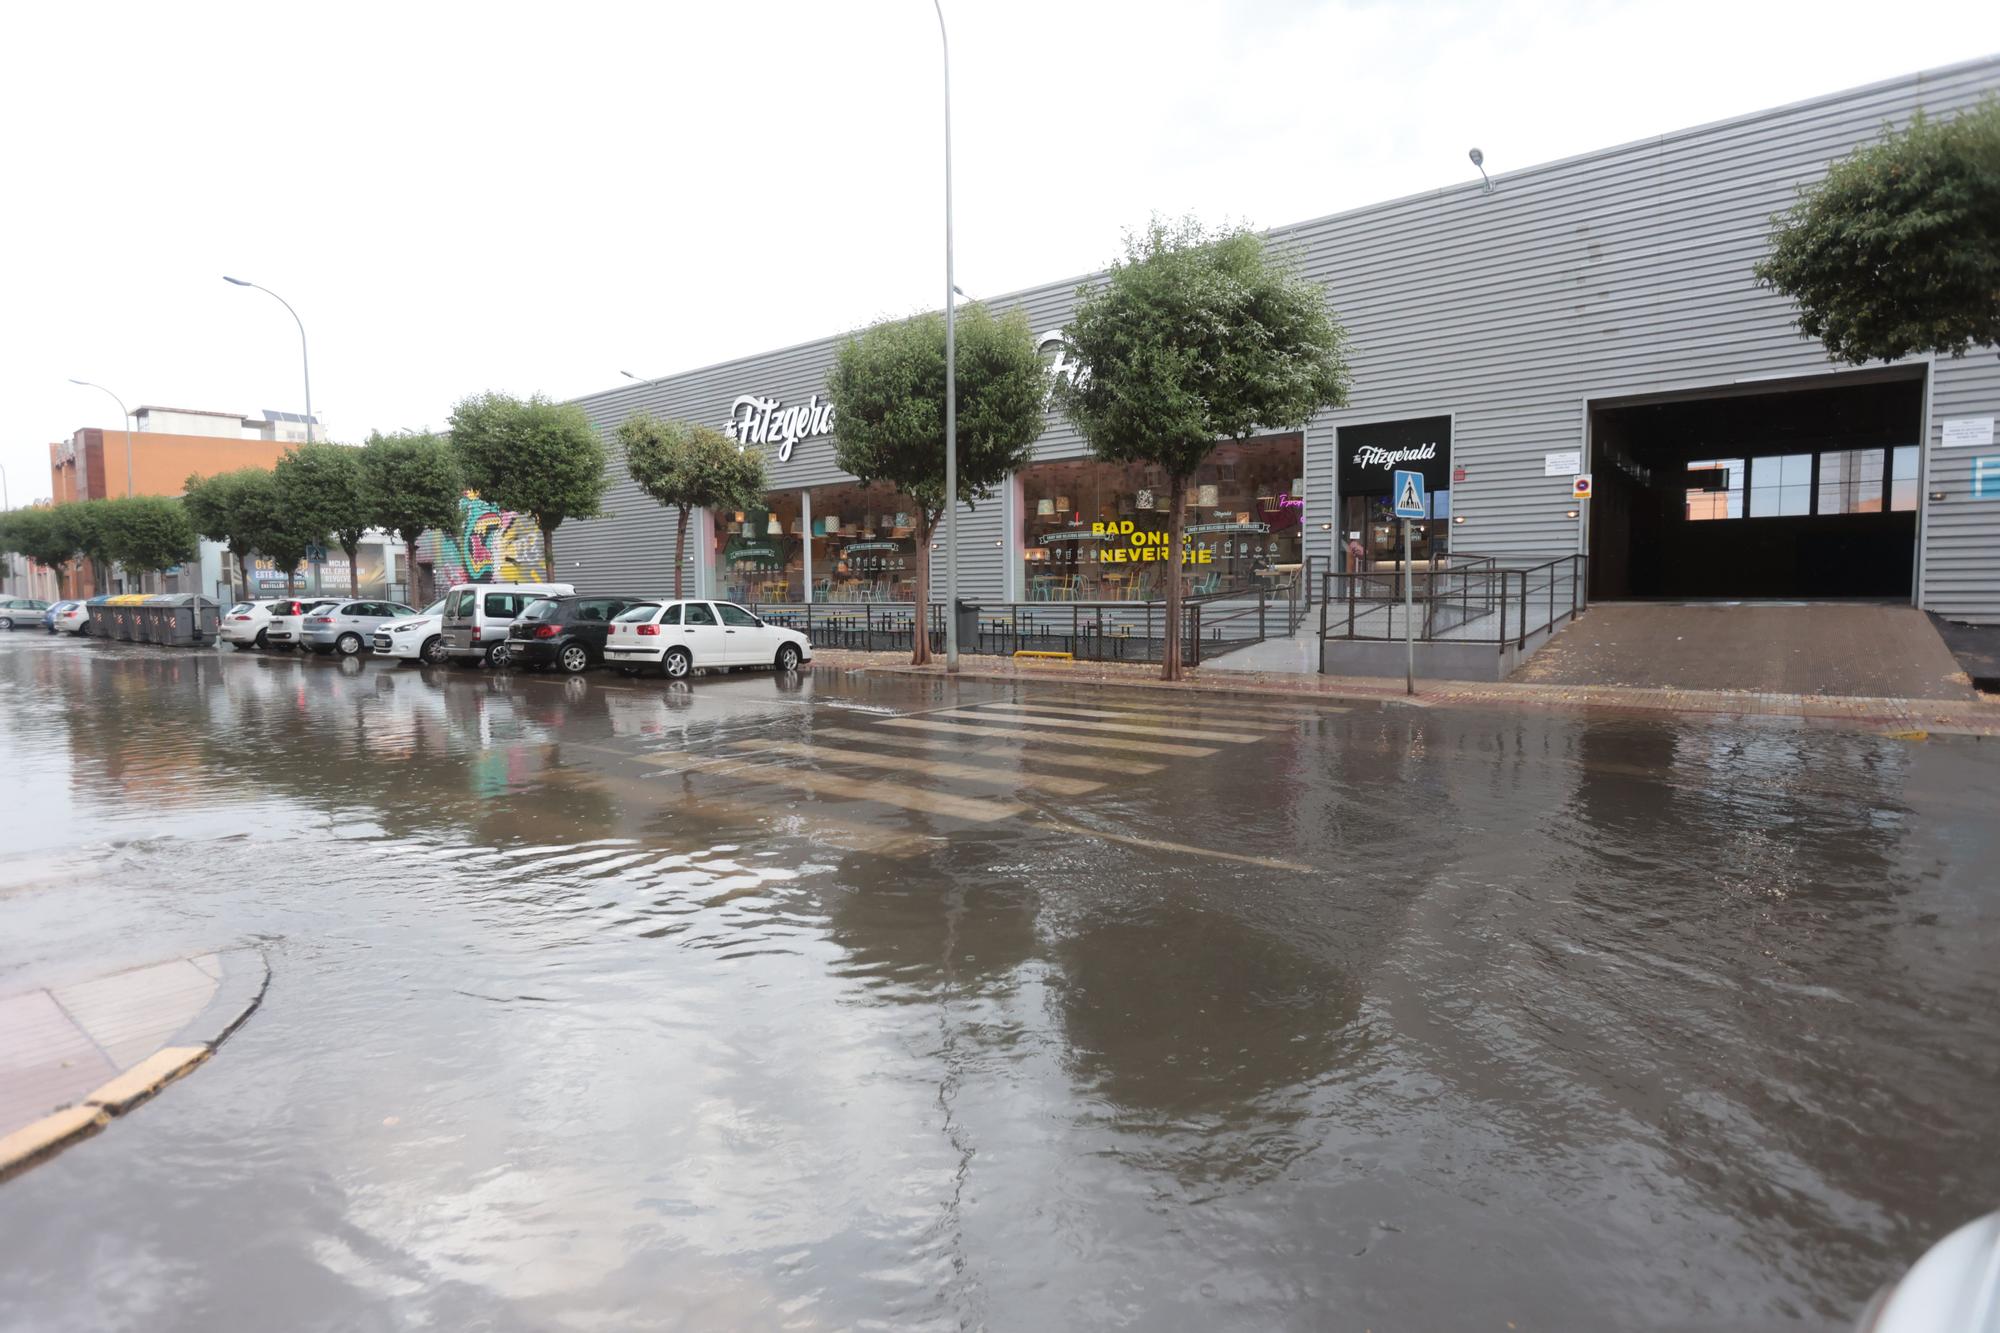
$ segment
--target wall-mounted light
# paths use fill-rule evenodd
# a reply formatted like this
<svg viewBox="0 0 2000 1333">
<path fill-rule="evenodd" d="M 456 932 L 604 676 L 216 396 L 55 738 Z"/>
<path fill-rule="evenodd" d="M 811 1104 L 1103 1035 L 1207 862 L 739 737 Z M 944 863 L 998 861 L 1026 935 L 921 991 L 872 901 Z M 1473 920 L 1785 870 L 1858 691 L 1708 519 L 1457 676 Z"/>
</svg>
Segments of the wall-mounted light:
<svg viewBox="0 0 2000 1333">
<path fill-rule="evenodd" d="M 1455 515 L 1452 519 L 1453 524 L 1462 524 L 1466 521 L 1464 517 Z"/>
<path fill-rule="evenodd" d="M 1930 501 L 1944 501 L 1946 498 L 1946 493 L 1942 491 L 1934 491 L 1929 494 Z"/>
<path fill-rule="evenodd" d="M 1331 532 L 1333 525 L 1330 523 L 1323 523 L 1319 525 L 1322 532 Z"/>
<path fill-rule="evenodd" d="M 1576 509 L 1570 509 L 1566 511 L 1566 517 L 1575 519 L 1580 517 L 1580 511 Z"/>
<path fill-rule="evenodd" d="M 1473 165 L 1480 171 L 1483 183 L 1482 193 L 1491 193 L 1493 186 L 1483 167 L 1483 153 L 1479 148 L 1475 147 L 1469 150 L 1468 156 Z"/>
</svg>

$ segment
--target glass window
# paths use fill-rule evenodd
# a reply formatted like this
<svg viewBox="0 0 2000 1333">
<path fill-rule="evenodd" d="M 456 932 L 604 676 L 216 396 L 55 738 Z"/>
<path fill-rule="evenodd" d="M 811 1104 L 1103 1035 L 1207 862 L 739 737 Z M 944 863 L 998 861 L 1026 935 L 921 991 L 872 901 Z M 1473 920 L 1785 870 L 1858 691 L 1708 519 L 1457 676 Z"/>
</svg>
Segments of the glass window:
<svg viewBox="0 0 2000 1333">
<path fill-rule="evenodd" d="M 611 613 L 612 602 L 604 599 L 586 599 L 578 601 L 575 605 L 574 617 L 577 622 L 594 624 L 607 622 Z M 534 611 L 532 605 L 528 611 Z"/>
<path fill-rule="evenodd" d="M 556 617 L 561 604 L 555 599 L 542 598 L 530 602 L 522 611 L 519 618 L 525 620 L 538 620 Z"/>
<path fill-rule="evenodd" d="M 681 625 L 681 608 L 678 604 L 666 608 L 659 618 L 659 623 L 663 625 Z"/>
<path fill-rule="evenodd" d="M 1885 451 L 1881 449 L 1823 452 L 1819 456 L 1819 471 L 1817 513 L 1823 516 L 1882 512 Z"/>
<path fill-rule="evenodd" d="M 498 618 L 512 618 L 516 616 L 526 598 L 522 594 L 512 593 L 489 593 L 485 595 L 484 606 L 485 615 Z"/>
<path fill-rule="evenodd" d="M 1020 473 L 1022 559 L 1026 597 L 1035 601 L 1155 600 L 1165 595 L 1167 573 L 1175 566 L 1167 545 L 1171 499 L 1164 471 L 1144 464 L 1111 464 L 1092 460 L 1031 465 Z M 1194 593 L 1253 592 L 1261 585 L 1276 587 L 1300 569 L 1304 523 L 1303 436 L 1293 434 L 1218 445 L 1188 486 L 1181 568 L 1187 590 Z"/>
<path fill-rule="evenodd" d="M 713 613 L 707 603 L 686 603 L 684 607 L 684 623 L 688 625 L 712 626 L 717 623 Z"/>
<path fill-rule="evenodd" d="M 757 627 L 762 624 L 755 616 L 741 607 L 730 603 L 717 603 L 715 609 L 719 614 L 724 625 L 734 627 Z"/>
<path fill-rule="evenodd" d="M 1913 512 L 1918 508 L 1918 448 L 1912 445 L 1896 447 L 1891 451 L 1889 497 L 1890 511 Z"/>
<path fill-rule="evenodd" d="M 1812 488 L 1813 454 L 1757 457 L 1751 461 L 1750 492 L 1750 517 L 1800 516 L 1812 513 Z"/>
<path fill-rule="evenodd" d="M 797 603 L 805 600 L 850 602 L 909 601 L 914 598 L 917 504 L 887 487 L 851 483 L 767 495 L 765 508 L 716 514 L 713 556 L 717 589 L 724 598 L 744 604 Z"/>
<path fill-rule="evenodd" d="M 618 614 L 615 619 L 617 623 L 651 623 L 659 607 L 655 604 L 639 604 L 630 607 Z"/>
<path fill-rule="evenodd" d="M 1685 515 L 1690 522 L 1740 518 L 1744 516 L 1743 497 L 1745 470 L 1743 459 L 1709 459 L 1689 462 Z"/>
</svg>

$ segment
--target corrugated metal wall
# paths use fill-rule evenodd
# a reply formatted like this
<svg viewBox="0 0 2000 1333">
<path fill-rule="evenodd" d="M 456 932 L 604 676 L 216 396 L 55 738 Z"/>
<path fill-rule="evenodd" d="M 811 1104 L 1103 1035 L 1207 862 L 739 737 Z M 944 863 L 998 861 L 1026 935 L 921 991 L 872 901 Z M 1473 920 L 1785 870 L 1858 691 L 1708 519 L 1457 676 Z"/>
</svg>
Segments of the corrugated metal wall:
<svg viewBox="0 0 2000 1333">
<path fill-rule="evenodd" d="M 1754 286 L 1750 268 L 1764 252 L 1771 218 L 1831 161 L 1918 109 L 1945 115 L 2000 89 L 2000 60 L 1985 59 L 1496 177 L 1490 194 L 1475 182 L 1276 230 L 1307 272 L 1325 284 L 1351 335 L 1355 391 L 1348 408 L 1315 418 L 1307 432 L 1308 550 L 1325 560 L 1334 547 L 1336 431 L 1341 424 L 1447 414 L 1454 416 L 1454 460 L 1467 474 L 1452 490 L 1458 549 L 1504 555 L 1556 554 L 1576 548 L 1567 477 L 1544 476 L 1544 453 L 1587 446 L 1586 405 L 1593 400 L 1729 385 L 1745 380 L 1823 374 L 1832 369 L 1818 345 L 1799 338 L 1787 302 Z M 1988 353 L 1935 365 L 1926 488 L 1947 492 L 1922 515 L 1921 603 L 1947 615 L 2000 620 L 2000 506 L 1967 501 L 1973 450 L 1937 447 L 1940 418 L 2000 413 L 2000 362 Z M 581 399 L 594 420 L 607 430 L 635 408 L 723 425 L 737 394 L 760 393 L 796 404 L 823 390 L 835 338 Z M 590 590 L 654 585 L 668 574 L 672 519 L 634 490 L 615 460 L 611 518 L 564 526 L 558 538 L 562 577 Z M 998 496 L 963 519 L 962 592 L 979 598 L 1006 596 L 1015 545 Z M 784 489 L 841 480 L 828 438 L 801 441 L 789 463 L 772 463 L 773 484 Z M 1058 328 L 1069 315 L 1077 278 L 993 300 L 995 308 L 1025 307 L 1036 331 Z M 1053 416 L 1036 456 L 1059 461 L 1086 452 L 1075 431 Z"/>
</svg>

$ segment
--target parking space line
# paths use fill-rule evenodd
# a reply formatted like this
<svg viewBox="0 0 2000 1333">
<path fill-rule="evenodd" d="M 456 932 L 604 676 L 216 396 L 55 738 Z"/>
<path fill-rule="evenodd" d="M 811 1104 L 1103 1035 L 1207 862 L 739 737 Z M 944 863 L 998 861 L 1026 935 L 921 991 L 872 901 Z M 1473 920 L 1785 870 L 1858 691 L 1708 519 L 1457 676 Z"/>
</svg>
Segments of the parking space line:
<svg viewBox="0 0 2000 1333">
<path fill-rule="evenodd" d="M 1216 747 L 1188 745 L 1162 741 L 1141 741 L 1102 736 L 1081 737 L 1022 730 L 1018 727 L 984 726 L 968 722 L 903 718 L 891 718 L 882 720 L 880 726 L 931 731 L 970 737 L 1005 738 L 1042 745 L 1064 745 L 1083 748 L 1183 757 L 1205 757 L 1217 753 Z M 1035 725 L 1026 719 L 1021 719 L 1021 726 Z"/>
<path fill-rule="evenodd" d="M 1260 735 L 1237 732 L 1207 731 L 1174 726 L 1133 723 L 1100 722 L 1038 714 L 1031 717 L 995 717 L 992 713 L 970 707 L 937 715 L 944 718 L 974 718 L 987 721 L 1017 722 L 1021 725 L 1059 728 L 1069 730 L 1181 738 L 1237 744 L 1253 744 L 1269 738 Z"/>
<path fill-rule="evenodd" d="M 1106 784 L 1099 781 L 1056 775 L 1038 774 L 936 760 L 913 760 L 903 756 L 885 755 L 856 750 L 759 737 L 730 742 L 730 748 L 826 760 L 847 766 L 879 768 L 919 777 L 942 777 L 1035 790 L 1058 795 L 1076 796 L 1099 790 Z"/>
<path fill-rule="evenodd" d="M 1117 834 L 1061 821 L 1044 819 L 1031 821 L 1033 827 L 1080 837 L 1107 841 L 1149 849 L 1156 849 L 1298 873 L 1316 873 L 1318 868 L 1301 863 L 1176 843 L 1153 838 Z"/>
<path fill-rule="evenodd" d="M 915 811 L 984 823 L 1022 815 L 1028 808 L 1015 802 L 970 798 L 773 764 L 756 764 L 737 759 L 704 756 L 672 751 L 630 755 L 637 761 L 677 771 L 691 771 L 793 787 L 823 795 L 892 805 Z"/>
<path fill-rule="evenodd" d="M 1126 775 L 1156 773 L 1164 766 L 1135 759 L 1102 759 L 1088 756 L 1041 752 L 1030 752 L 1007 745 L 990 745 L 917 737 L 882 734 L 878 731 L 839 727 L 815 727 L 811 734 L 908 749 L 983 757 L 1010 758 L 1023 762 Z"/>
</svg>

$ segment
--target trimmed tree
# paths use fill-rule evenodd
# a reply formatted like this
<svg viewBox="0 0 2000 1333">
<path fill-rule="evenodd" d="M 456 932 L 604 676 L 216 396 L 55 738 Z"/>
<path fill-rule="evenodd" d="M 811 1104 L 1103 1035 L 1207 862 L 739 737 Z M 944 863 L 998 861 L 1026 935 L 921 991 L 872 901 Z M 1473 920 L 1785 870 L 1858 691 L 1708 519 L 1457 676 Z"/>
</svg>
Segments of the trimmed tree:
<svg viewBox="0 0 2000 1333">
<path fill-rule="evenodd" d="M 1168 474 L 1171 575 L 1167 578 L 1162 680 L 1180 679 L 1186 492 L 1190 481 L 1218 443 L 1264 431 L 1298 429 L 1317 411 L 1346 404 L 1349 382 L 1343 329 L 1327 305 L 1324 289 L 1269 250 L 1261 237 L 1240 228 L 1209 230 L 1193 218 L 1170 224 L 1155 218 L 1144 231 L 1126 237 L 1125 254 L 1101 283 L 1082 285 L 1064 344 L 1078 371 L 1055 386 L 1059 404 L 1101 460 L 1153 464 Z"/>
<path fill-rule="evenodd" d="M 256 595 L 251 563 L 258 535 L 269 516 L 247 502 L 261 484 L 268 482 L 270 474 L 262 469 L 249 468 L 204 478 L 192 474 L 184 484 L 183 506 L 197 534 L 212 541 L 224 543 L 237 564 L 246 596 Z"/>
<path fill-rule="evenodd" d="M 272 471 L 281 501 L 297 522 L 340 547 L 349 559 L 349 596 L 358 596 L 358 556 L 361 539 L 372 523 L 362 480 L 360 450 L 350 446 L 325 442 L 308 442 L 292 447 Z"/>
<path fill-rule="evenodd" d="M 64 590 L 65 564 L 77 554 L 77 548 L 71 544 L 71 535 L 57 519 L 51 507 L 31 507 L 10 511 L 0 516 L 0 551 L 18 554 L 35 563 L 53 570 L 57 577 L 59 598 L 68 595 Z"/>
<path fill-rule="evenodd" d="M 608 481 L 604 443 L 580 406 L 554 403 L 537 394 L 524 400 L 488 392 L 461 400 L 451 412 L 450 433 L 466 482 L 483 500 L 504 510 L 532 515 L 539 529 L 550 579 L 558 577 L 554 533 L 565 519 L 600 517 Z"/>
<path fill-rule="evenodd" d="M 945 507 L 944 428 L 945 323 L 942 311 L 879 324 L 842 342 L 827 383 L 833 406 L 836 463 L 864 483 L 884 482 L 915 504 L 915 617 L 912 664 L 931 661 L 928 622 L 931 542 Z M 975 302 L 958 310 L 956 325 L 956 453 L 959 499 L 968 509 L 987 498 L 1007 476 L 1027 463 L 1044 425 L 1049 378 L 1023 310 L 996 317 Z"/>
<path fill-rule="evenodd" d="M 455 452 L 447 441 L 431 433 L 401 433 L 385 436 L 374 432 L 361 451 L 361 475 L 367 507 L 375 524 L 396 534 L 405 544 L 409 574 L 408 598 L 419 607 L 429 599 L 419 585 L 418 543 L 423 531 L 452 529 L 457 523 L 464 486 Z"/>
<path fill-rule="evenodd" d="M 136 496 L 106 501 L 103 516 L 106 549 L 112 558 L 129 571 L 156 572 L 195 559 L 199 542 L 179 499 L 156 496 Z"/>
<path fill-rule="evenodd" d="M 113 558 L 109 551 L 104 514 L 108 500 L 70 501 L 54 506 L 50 512 L 60 535 L 59 540 L 91 564 L 92 588 L 102 593 L 109 593 L 109 571 Z"/>
<path fill-rule="evenodd" d="M 642 411 L 629 417 L 616 429 L 628 472 L 635 484 L 659 504 L 676 512 L 678 521 L 674 560 L 674 597 L 683 595 L 688 522 L 693 509 L 742 511 L 762 504 L 767 485 L 765 461 L 761 451 L 739 445 L 721 431 L 705 425 L 658 419 Z"/>
<path fill-rule="evenodd" d="M 1824 343 L 1830 358 L 1857 364 L 1929 352 L 1961 358 L 1971 347 L 2000 345 L 2000 99 L 1992 98 L 1948 121 L 1932 121 L 1918 112 L 1903 131 L 1887 130 L 1881 139 L 1832 164 L 1825 179 L 1800 189 L 1793 207 L 1773 219 L 1770 253 L 1754 270 L 1758 282 L 1795 300 L 1801 332 Z"/>
</svg>

